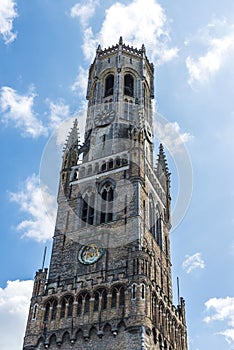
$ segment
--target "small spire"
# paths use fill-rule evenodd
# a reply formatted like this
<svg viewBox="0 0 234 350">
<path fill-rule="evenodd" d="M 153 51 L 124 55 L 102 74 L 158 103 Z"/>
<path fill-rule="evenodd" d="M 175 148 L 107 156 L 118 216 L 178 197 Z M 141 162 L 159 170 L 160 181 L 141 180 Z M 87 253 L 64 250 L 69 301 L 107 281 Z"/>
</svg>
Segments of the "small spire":
<svg viewBox="0 0 234 350">
<path fill-rule="evenodd" d="M 157 162 L 157 166 L 156 171 L 158 176 L 161 177 L 159 176 L 163 173 L 168 177 L 170 176 L 169 169 L 168 171 L 168 166 L 166 158 L 164 151 L 163 145 L 160 142 L 159 148 L 159 152 Z"/>
<path fill-rule="evenodd" d="M 122 36 L 120 36 L 119 41 L 119 45 L 122 45 L 123 44 L 123 40 Z"/>
<path fill-rule="evenodd" d="M 101 45 L 99 44 L 96 51 L 98 53 L 102 52 L 101 51 Z"/>
<path fill-rule="evenodd" d="M 142 44 L 142 52 L 146 53 L 145 52 L 145 46 L 146 45 Z"/>
<path fill-rule="evenodd" d="M 68 135 L 67 139 L 64 146 L 64 151 L 76 148 L 78 149 L 79 148 L 80 136 L 78 127 L 78 123 L 77 119 L 75 119 L 73 125 L 72 129 L 71 130 Z"/>
</svg>

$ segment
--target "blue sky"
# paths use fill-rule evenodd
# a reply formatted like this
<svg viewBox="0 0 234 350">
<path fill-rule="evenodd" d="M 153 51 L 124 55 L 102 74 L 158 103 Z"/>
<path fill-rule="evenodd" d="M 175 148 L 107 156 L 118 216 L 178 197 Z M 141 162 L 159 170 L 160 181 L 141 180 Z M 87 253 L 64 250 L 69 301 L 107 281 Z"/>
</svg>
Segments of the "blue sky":
<svg viewBox="0 0 234 350">
<path fill-rule="evenodd" d="M 71 116 L 79 116 L 81 133 L 84 129 L 84 113 L 87 70 L 93 58 L 98 42 L 104 47 L 117 43 L 121 34 L 126 43 L 139 47 L 144 43 L 150 60 L 155 63 L 155 84 L 157 111 L 165 120 L 164 127 L 160 128 L 155 120 L 155 134 L 167 144 L 169 163 L 172 174 L 172 206 L 176 207 L 176 199 L 185 188 L 186 176 L 193 182 L 193 191 L 188 211 L 182 215 L 183 219 L 171 235 L 171 243 L 174 285 L 176 285 L 176 276 L 180 276 L 180 290 L 186 301 L 187 319 L 190 350 L 225 350 L 234 349 L 234 298 L 233 275 L 234 251 L 234 162 L 234 107 L 233 103 L 234 79 L 234 4 L 232 0 L 217 1 L 163 0 L 108 1 L 88 0 L 84 2 L 58 0 L 0 0 L 0 75 L 1 203 L 0 211 L 2 239 L 0 285 L 0 349 L 5 350 L 20 350 L 21 346 L 35 271 L 41 267 L 44 245 L 50 247 L 55 213 L 55 199 L 61 147 L 71 124 Z M 176 167 L 181 150 L 185 146 L 191 161 L 193 179 L 188 165 Z M 47 254 L 46 265 L 50 261 Z"/>
</svg>

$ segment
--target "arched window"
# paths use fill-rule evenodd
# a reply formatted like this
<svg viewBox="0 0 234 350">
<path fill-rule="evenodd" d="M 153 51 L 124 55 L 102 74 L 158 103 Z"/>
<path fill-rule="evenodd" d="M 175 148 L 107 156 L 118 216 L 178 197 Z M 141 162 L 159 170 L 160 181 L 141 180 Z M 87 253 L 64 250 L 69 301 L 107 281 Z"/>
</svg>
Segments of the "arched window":
<svg viewBox="0 0 234 350">
<path fill-rule="evenodd" d="M 150 231 L 154 238 L 156 238 L 155 231 L 155 211 L 154 204 L 152 196 L 150 196 L 149 205 L 149 227 Z"/>
<path fill-rule="evenodd" d="M 94 211 L 95 203 L 95 196 L 93 192 L 89 191 L 82 196 L 81 211 L 81 220 L 82 218 L 81 225 L 82 227 L 86 226 L 88 224 L 93 225 L 94 221 L 95 209 Z"/>
<path fill-rule="evenodd" d="M 82 299 L 83 301 L 81 294 L 78 298 L 77 307 L 77 315 L 80 316 L 81 316 L 82 312 Z"/>
<path fill-rule="evenodd" d="M 135 300 L 136 298 L 136 284 L 133 284 L 132 289 L 132 299 Z"/>
<path fill-rule="evenodd" d="M 114 192 L 113 185 L 109 182 L 105 184 L 101 190 L 101 218 L 100 223 L 105 223 L 113 220 L 113 210 Z"/>
<path fill-rule="evenodd" d="M 145 299 L 145 286 L 143 283 L 141 286 L 141 298 L 144 299 Z"/>
<path fill-rule="evenodd" d="M 112 292 L 111 307 L 112 308 L 116 308 L 117 306 L 117 290 L 115 287 Z"/>
<path fill-rule="evenodd" d="M 61 306 L 60 317 L 60 318 L 64 318 L 65 316 L 66 304 L 66 300 L 67 299 L 63 298 Z"/>
<path fill-rule="evenodd" d="M 105 289 L 100 289 L 96 291 L 94 297 L 94 312 L 96 312 L 100 310 L 106 310 L 107 306 L 107 293 Z M 100 308 L 99 306 L 100 304 Z"/>
<path fill-rule="evenodd" d="M 74 300 L 72 296 L 68 297 L 70 298 L 67 298 L 68 307 L 68 311 L 67 315 L 68 317 L 72 317 L 73 307 L 73 302 Z"/>
<path fill-rule="evenodd" d="M 72 317 L 73 306 L 73 302 L 74 300 L 73 296 L 69 295 L 67 296 L 65 296 L 62 301 L 61 307 L 60 318 L 64 318 L 66 313 L 66 306 L 67 308 L 67 317 Z"/>
<path fill-rule="evenodd" d="M 88 294 L 86 294 L 85 299 L 84 310 L 84 314 L 88 314 L 89 312 L 90 297 L 90 295 Z"/>
<path fill-rule="evenodd" d="M 57 307 L 57 303 L 58 305 L 57 300 L 54 300 L 52 307 L 52 309 L 51 320 L 55 320 L 56 319 Z"/>
<path fill-rule="evenodd" d="M 106 290 L 103 290 L 102 295 L 102 301 L 101 306 L 102 310 L 106 310 L 107 306 L 107 294 Z"/>
<path fill-rule="evenodd" d="M 108 167 L 109 169 L 113 169 L 113 159 L 110 159 L 108 163 Z"/>
<path fill-rule="evenodd" d="M 119 157 L 117 157 L 115 161 L 117 167 L 119 167 L 121 165 L 121 161 Z"/>
<path fill-rule="evenodd" d="M 157 217 L 156 226 L 157 242 L 160 248 L 162 249 L 162 219 L 161 215 Z"/>
<path fill-rule="evenodd" d="M 106 162 L 104 162 L 101 167 L 101 171 L 105 171 L 106 169 Z"/>
<path fill-rule="evenodd" d="M 124 94 L 129 96 L 133 97 L 134 93 L 134 80 L 132 76 L 133 75 L 128 74 L 126 76 L 125 74 L 124 81 Z"/>
<path fill-rule="evenodd" d="M 48 322 L 49 318 L 50 306 L 50 302 L 47 302 L 45 310 L 44 318 L 44 322 Z"/>
<path fill-rule="evenodd" d="M 94 298 L 94 312 L 95 312 L 99 310 L 99 294 L 100 293 L 96 292 Z"/>
<path fill-rule="evenodd" d="M 109 75 L 108 75 L 105 81 L 105 97 L 112 95 L 113 95 L 114 87 L 114 76 L 115 75 L 111 74 Z"/>
<path fill-rule="evenodd" d="M 119 305 L 120 307 L 124 307 L 125 303 L 125 294 L 124 287 L 121 287 L 119 290 Z"/>
</svg>

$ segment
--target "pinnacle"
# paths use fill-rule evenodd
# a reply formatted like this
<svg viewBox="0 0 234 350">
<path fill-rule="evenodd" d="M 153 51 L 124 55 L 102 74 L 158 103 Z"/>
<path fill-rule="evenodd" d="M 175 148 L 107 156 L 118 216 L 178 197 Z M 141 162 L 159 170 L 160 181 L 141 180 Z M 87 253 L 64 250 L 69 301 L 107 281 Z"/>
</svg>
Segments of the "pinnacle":
<svg viewBox="0 0 234 350">
<path fill-rule="evenodd" d="M 68 135 L 67 139 L 64 146 L 64 151 L 66 150 L 70 151 L 69 150 L 73 148 L 78 148 L 79 146 L 80 137 L 79 132 L 78 123 L 77 119 L 75 119 L 73 125 L 72 129 L 71 130 Z"/>
<path fill-rule="evenodd" d="M 166 157 L 162 143 L 160 143 L 159 148 L 159 152 L 157 162 L 157 168 L 156 170 L 158 175 L 160 175 L 162 172 L 166 174 L 165 175 L 169 177 L 170 175 L 168 168 L 168 166 L 167 162 Z"/>
</svg>

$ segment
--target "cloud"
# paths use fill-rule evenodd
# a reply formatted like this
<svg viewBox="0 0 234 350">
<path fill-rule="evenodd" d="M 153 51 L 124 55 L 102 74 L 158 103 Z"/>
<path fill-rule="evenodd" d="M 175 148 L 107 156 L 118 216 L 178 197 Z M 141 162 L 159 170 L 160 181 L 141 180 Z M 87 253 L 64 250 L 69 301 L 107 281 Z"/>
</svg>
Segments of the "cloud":
<svg viewBox="0 0 234 350">
<path fill-rule="evenodd" d="M 13 0 L 1 0 L 0 5 L 0 33 L 2 36 L 5 43 L 5 44 L 9 44 L 13 42 L 16 38 L 17 34 L 13 32 L 13 23 L 14 19 L 18 16 L 16 8 L 16 2 Z"/>
<path fill-rule="evenodd" d="M 0 332 L 0 346 L 1 350 L 10 350 L 8 349 L 21 350 L 22 346 L 23 336 L 25 331 L 28 311 L 33 287 L 33 281 L 30 280 L 26 281 L 22 281 L 17 280 L 13 281 L 8 281 L 6 288 L 0 288 L 0 325 L 1 323 Z"/>
<path fill-rule="evenodd" d="M 122 35 L 125 43 L 139 47 L 144 43 L 146 45 L 148 57 L 159 64 L 166 62 L 177 56 L 178 51 L 177 47 L 169 48 L 170 36 L 168 25 L 168 20 L 161 5 L 154 0 L 134 0 L 127 5 L 117 2 L 109 7 L 105 12 L 105 17 L 101 25 L 100 31 L 95 33 L 91 25 L 89 25 L 88 18 L 84 15 L 87 9 L 82 6 L 78 6 L 78 14 L 80 18 L 83 12 L 83 52 L 86 60 L 90 62 L 93 58 L 94 53 L 99 42 L 104 48 L 114 44 L 119 40 L 119 36 Z M 73 7 L 73 14 L 75 12 Z"/>
<path fill-rule="evenodd" d="M 56 103 L 48 99 L 47 102 L 49 105 L 50 113 L 49 118 L 49 122 L 48 129 L 52 130 L 52 131 L 58 128 L 61 124 L 63 122 L 67 119 L 69 118 L 70 114 L 69 106 L 67 105 L 61 100 Z"/>
<path fill-rule="evenodd" d="M 48 136 L 49 133 L 57 129 L 65 120 L 69 118 L 70 114 L 70 110 L 68 105 L 61 99 L 55 102 L 48 99 L 45 101 L 50 110 L 44 114 L 48 117 L 42 121 L 38 118 L 36 113 L 34 111 L 34 102 L 36 96 L 35 92 L 30 90 L 26 95 L 22 95 L 12 88 L 4 86 L 0 91 L 0 112 L 2 115 L 2 122 L 8 125 L 14 126 L 15 128 L 20 130 L 22 136 L 27 137 L 31 137 L 36 138 L 40 136 Z"/>
<path fill-rule="evenodd" d="M 205 304 L 206 312 L 211 314 L 206 317 L 205 317 L 204 321 L 209 324 L 216 321 L 221 321 L 226 324 L 226 329 L 222 331 L 221 331 L 217 333 L 224 336 L 226 341 L 232 346 L 231 349 L 234 349 L 234 297 L 227 297 L 225 298 L 212 298 L 208 300 Z"/>
<path fill-rule="evenodd" d="M 203 54 L 196 58 L 189 56 L 186 59 L 186 66 L 188 71 L 189 77 L 188 82 L 192 87 L 195 83 L 204 84 L 209 82 L 212 77 L 223 67 L 227 59 L 230 59 L 230 53 L 233 58 L 234 50 L 234 25 L 227 24 L 226 20 L 216 20 L 206 25 L 208 26 L 200 30 L 198 34 L 200 43 L 203 49 L 204 45 L 206 48 L 206 52 Z M 197 36 L 192 41 L 198 41 Z M 190 43 L 188 41 L 187 45 Z"/>
<path fill-rule="evenodd" d="M 164 144 L 171 154 L 174 154 L 181 151 L 184 147 L 185 143 L 193 139 L 193 136 L 188 133 L 184 132 L 186 133 L 181 132 L 180 125 L 176 122 L 169 122 L 167 121 L 162 117 L 158 114 L 154 123 L 154 134 L 157 139 Z"/>
<path fill-rule="evenodd" d="M 83 105 L 78 112 L 73 114 L 73 116 L 62 123 L 56 131 L 55 133 L 56 139 L 56 145 L 59 147 L 63 146 L 69 133 L 69 132 L 73 126 L 74 120 L 77 119 L 78 121 L 78 126 L 80 135 L 82 139 L 81 142 L 83 142 L 83 136 L 84 138 L 86 120 L 87 112 L 87 106 Z"/>
<path fill-rule="evenodd" d="M 198 268 L 204 269 L 205 267 L 205 263 L 203 259 L 202 258 L 201 253 L 195 253 L 194 255 L 190 256 L 188 256 L 187 254 L 186 259 L 183 263 L 182 266 L 186 273 L 190 273 L 194 270 Z"/>
<path fill-rule="evenodd" d="M 44 127 L 41 121 L 37 119 L 33 109 L 35 93 L 30 91 L 28 94 L 24 95 L 19 94 L 13 89 L 9 87 L 5 86 L 0 89 L 0 111 L 2 114 L 2 120 L 4 123 L 13 125 L 18 129 L 20 129 L 23 136 L 30 136 L 34 138 L 43 135 L 47 135 L 47 128 Z"/>
<path fill-rule="evenodd" d="M 35 240 L 39 242 L 48 240 L 52 237 L 53 233 L 56 214 L 56 201 L 54 196 L 49 193 L 48 187 L 39 183 L 39 178 L 34 173 L 32 176 L 27 178 L 25 182 L 19 192 L 9 194 L 11 201 L 16 203 L 20 206 L 20 210 L 28 217 L 17 225 L 17 230 L 21 232 L 23 237 L 27 237 Z M 42 202 L 46 200 L 46 203 Z"/>
<path fill-rule="evenodd" d="M 88 23 L 95 13 L 95 7 L 99 5 L 99 1 L 95 0 L 90 0 L 82 4 L 80 3 L 75 4 L 71 9 L 70 14 L 72 18 L 78 17 L 82 26 L 84 27 L 87 26 Z"/>
<path fill-rule="evenodd" d="M 74 91 L 78 91 L 79 94 L 83 96 L 84 96 L 84 91 L 86 91 L 87 87 L 88 70 L 85 69 L 81 66 L 79 66 L 79 71 L 75 81 L 71 87 L 71 90 Z"/>
</svg>

